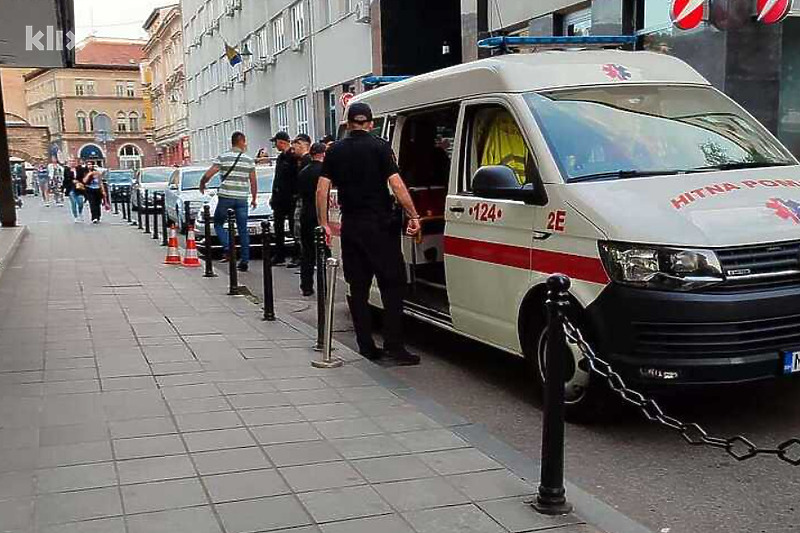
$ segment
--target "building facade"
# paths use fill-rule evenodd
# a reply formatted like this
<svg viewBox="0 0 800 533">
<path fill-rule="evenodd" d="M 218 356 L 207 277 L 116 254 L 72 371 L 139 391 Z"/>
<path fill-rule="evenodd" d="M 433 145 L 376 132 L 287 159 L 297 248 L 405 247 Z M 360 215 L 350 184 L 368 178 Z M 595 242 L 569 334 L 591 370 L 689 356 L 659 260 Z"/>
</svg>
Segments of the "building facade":
<svg viewBox="0 0 800 533">
<path fill-rule="evenodd" d="M 32 125 L 49 127 L 51 139 L 51 155 L 55 155 L 62 161 L 78 159 L 93 160 L 109 168 L 128 168 L 148 165 L 154 162 L 154 147 L 147 141 L 145 129 L 146 117 L 140 75 L 143 41 L 100 38 L 91 37 L 76 46 L 76 64 L 74 68 L 38 69 L 25 75 L 25 94 L 29 120 Z M 110 131 L 102 132 L 104 123 L 110 123 Z"/>
<path fill-rule="evenodd" d="M 756 0 L 714 0 L 706 3 L 706 18 L 696 29 L 680 30 L 673 25 L 670 15 L 672 0 L 538 0 L 534 2 L 521 2 L 517 0 L 461 0 L 462 36 L 465 60 L 478 58 L 477 40 L 490 34 L 549 36 L 556 35 L 582 35 L 635 34 L 641 37 L 640 47 L 652 51 L 673 55 L 687 62 L 719 88 L 748 110 L 783 141 L 796 155 L 800 156 L 800 9 L 796 9 L 781 23 L 767 26 L 756 19 Z"/>
<path fill-rule="evenodd" d="M 28 112 L 25 96 L 25 81 L 24 76 L 32 69 L 24 68 L 1 68 L 0 73 L 0 79 L 2 83 L 2 94 L 5 111 L 5 119 L 8 137 L 9 156 L 13 158 L 20 158 L 34 165 L 46 162 L 49 154 L 50 139 L 49 128 L 45 126 L 32 126 L 27 119 Z"/>
<path fill-rule="evenodd" d="M 287 130 L 292 136 L 303 132 L 315 137 L 335 131 L 342 112 L 340 101 L 342 94 L 361 90 L 360 79 L 372 71 L 371 29 L 368 3 L 351 0 L 181 0 L 191 141 L 193 160 L 207 162 L 228 146 L 233 131 L 242 131 L 248 136 L 251 152 L 263 148 L 271 149 L 269 138 L 279 130 Z M 232 68 L 226 55 L 226 43 L 242 53 L 242 63 Z"/>
<path fill-rule="evenodd" d="M 143 27 L 150 37 L 144 48 L 145 57 L 142 67 L 142 78 L 145 84 L 145 95 L 146 112 L 151 119 L 153 139 L 156 155 L 156 163 L 160 165 L 181 165 L 191 161 L 191 148 L 187 105 L 185 92 L 186 80 L 184 65 L 183 30 L 180 6 L 175 4 L 155 9 L 148 18 Z"/>
</svg>

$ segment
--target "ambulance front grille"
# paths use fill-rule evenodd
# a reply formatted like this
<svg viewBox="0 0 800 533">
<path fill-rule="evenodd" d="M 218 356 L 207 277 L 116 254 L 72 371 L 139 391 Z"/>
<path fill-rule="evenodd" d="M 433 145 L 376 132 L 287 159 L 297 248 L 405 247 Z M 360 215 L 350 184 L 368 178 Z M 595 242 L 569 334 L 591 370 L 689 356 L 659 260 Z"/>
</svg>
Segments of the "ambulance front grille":
<svg viewBox="0 0 800 533">
<path fill-rule="evenodd" d="M 793 286 L 800 286 L 800 241 L 795 242 L 779 243 L 722 249 L 716 251 L 726 278 L 725 283 L 715 287 L 713 291 L 731 292 L 760 290 Z"/>
</svg>

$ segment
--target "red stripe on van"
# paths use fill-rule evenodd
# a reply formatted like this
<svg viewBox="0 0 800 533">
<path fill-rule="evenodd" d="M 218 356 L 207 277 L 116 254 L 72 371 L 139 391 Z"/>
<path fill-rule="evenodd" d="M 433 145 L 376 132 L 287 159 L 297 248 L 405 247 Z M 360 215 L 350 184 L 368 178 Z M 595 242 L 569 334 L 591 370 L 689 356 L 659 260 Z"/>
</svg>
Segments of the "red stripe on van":
<svg viewBox="0 0 800 533">
<path fill-rule="evenodd" d="M 562 273 L 572 278 L 595 283 L 606 284 L 610 281 L 599 258 L 594 258 L 543 250 L 530 250 L 524 247 L 446 236 L 444 244 L 445 254 L 460 257 L 506 266 L 550 274 L 555 273 Z"/>
</svg>

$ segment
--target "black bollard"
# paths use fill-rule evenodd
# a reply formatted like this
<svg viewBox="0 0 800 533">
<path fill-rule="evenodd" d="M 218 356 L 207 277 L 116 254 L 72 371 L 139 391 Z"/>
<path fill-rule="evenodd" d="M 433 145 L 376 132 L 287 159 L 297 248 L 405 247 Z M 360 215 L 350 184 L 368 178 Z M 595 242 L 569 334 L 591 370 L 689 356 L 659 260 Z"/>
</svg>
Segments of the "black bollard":
<svg viewBox="0 0 800 533">
<path fill-rule="evenodd" d="M 546 303 L 548 314 L 547 342 L 546 349 L 544 414 L 542 438 L 540 483 L 536 500 L 532 504 L 533 508 L 540 513 L 550 515 L 563 515 L 572 511 L 572 506 L 566 499 L 564 485 L 564 380 L 566 358 L 570 356 L 565 335 L 563 321 L 566 311 L 569 306 L 569 290 L 571 283 L 569 278 L 560 274 L 554 274 L 547 279 L 548 296 Z"/>
<path fill-rule="evenodd" d="M 238 274 L 236 262 L 236 243 L 235 239 L 236 235 L 235 226 L 235 211 L 232 209 L 228 209 L 228 230 L 229 248 L 228 252 L 229 268 L 229 295 L 238 295 Z"/>
<path fill-rule="evenodd" d="M 114 208 L 114 214 L 117 215 L 119 214 L 119 195 L 124 194 L 121 189 L 115 194 L 112 193 L 112 197 Z"/>
<path fill-rule="evenodd" d="M 316 275 L 317 293 L 317 328 L 318 332 L 316 344 L 314 349 L 317 351 L 323 351 L 325 339 L 324 328 L 326 320 L 326 269 L 327 249 L 325 229 L 318 226 L 315 230 Z"/>
<path fill-rule="evenodd" d="M 213 266 L 213 259 L 212 255 L 213 253 L 211 241 L 211 223 L 212 223 L 210 210 L 210 206 L 207 204 L 203 206 L 204 226 L 204 242 L 205 270 L 204 277 L 209 278 L 218 276 L 214 273 Z"/>
<path fill-rule="evenodd" d="M 188 228 L 191 224 L 191 205 L 190 201 L 186 200 L 183 205 L 184 209 L 184 225 L 188 233 Z"/>
<path fill-rule="evenodd" d="M 261 221 L 262 239 L 263 276 L 264 296 L 264 312 L 263 321 L 275 321 L 274 298 L 273 278 L 272 273 L 271 242 L 271 236 L 270 223 L 267 221 Z"/>
<path fill-rule="evenodd" d="M 159 238 L 159 230 L 158 207 L 158 193 L 154 191 L 151 212 L 153 219 L 152 223 L 153 227 L 152 232 L 152 239 L 157 241 Z"/>
<path fill-rule="evenodd" d="M 127 205 L 129 205 L 130 199 L 129 201 L 130 195 L 130 188 L 124 192 L 121 204 L 123 221 L 128 221 L 127 209 Z"/>
<path fill-rule="evenodd" d="M 146 189 L 144 196 L 144 207 L 139 208 L 144 210 L 145 228 L 145 234 L 151 234 L 150 227 L 150 215 L 148 211 L 152 206 L 148 207 L 150 203 L 149 198 L 149 190 Z"/>
<path fill-rule="evenodd" d="M 142 201 L 141 189 L 137 189 L 136 193 L 137 197 L 137 203 L 138 207 L 137 212 L 137 225 L 139 230 L 143 230 L 142 217 L 142 212 L 143 208 Z"/>
<path fill-rule="evenodd" d="M 128 197 L 128 216 L 127 220 L 131 226 L 135 226 L 136 222 L 133 218 L 133 212 L 132 214 L 133 208 L 133 193 L 131 193 Z"/>
<path fill-rule="evenodd" d="M 168 246 L 168 224 L 166 212 L 166 197 L 164 192 L 162 192 L 161 195 L 160 209 L 162 230 L 162 237 L 161 246 L 165 247 Z"/>
</svg>

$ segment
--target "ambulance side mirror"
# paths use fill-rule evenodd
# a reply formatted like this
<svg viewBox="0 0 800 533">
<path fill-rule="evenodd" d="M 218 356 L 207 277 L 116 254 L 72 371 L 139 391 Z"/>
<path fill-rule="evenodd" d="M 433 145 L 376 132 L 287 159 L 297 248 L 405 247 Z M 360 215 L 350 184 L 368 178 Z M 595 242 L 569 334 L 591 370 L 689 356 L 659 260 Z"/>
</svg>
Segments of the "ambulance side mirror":
<svg viewBox="0 0 800 533">
<path fill-rule="evenodd" d="M 492 199 L 502 199 L 522 201 L 526 203 L 535 203 L 539 196 L 534 185 L 530 183 L 520 186 L 516 173 L 509 167 L 501 165 L 480 167 L 473 176 L 472 185 L 472 191 L 477 196 Z"/>
</svg>

